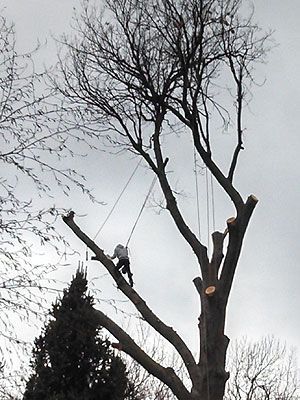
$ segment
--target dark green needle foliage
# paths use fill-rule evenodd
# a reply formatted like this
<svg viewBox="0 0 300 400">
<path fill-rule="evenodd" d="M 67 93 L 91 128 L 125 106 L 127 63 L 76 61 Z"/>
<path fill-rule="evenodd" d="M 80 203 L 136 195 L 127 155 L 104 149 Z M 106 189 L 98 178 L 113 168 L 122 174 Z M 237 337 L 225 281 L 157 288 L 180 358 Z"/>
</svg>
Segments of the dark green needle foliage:
<svg viewBox="0 0 300 400">
<path fill-rule="evenodd" d="M 78 270 L 68 289 L 64 291 L 63 297 L 54 304 L 50 313 L 52 319 L 45 326 L 41 335 L 35 341 L 31 363 L 33 372 L 27 384 L 23 400 L 114 400 L 133 399 L 131 384 L 128 379 L 125 365 L 119 357 L 115 356 L 110 348 L 110 342 L 102 337 L 100 333 L 101 329 L 93 317 L 93 297 L 87 293 L 87 282 L 86 275 L 82 270 Z"/>
</svg>

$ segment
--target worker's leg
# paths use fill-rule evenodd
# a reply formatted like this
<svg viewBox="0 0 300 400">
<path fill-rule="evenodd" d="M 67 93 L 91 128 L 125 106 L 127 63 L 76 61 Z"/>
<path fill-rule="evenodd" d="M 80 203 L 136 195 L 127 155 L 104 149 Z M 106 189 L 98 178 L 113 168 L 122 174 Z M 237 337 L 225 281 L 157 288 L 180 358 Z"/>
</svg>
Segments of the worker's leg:
<svg viewBox="0 0 300 400">
<path fill-rule="evenodd" d="M 133 275 L 129 270 L 128 275 L 129 283 L 132 288 L 133 286 L 133 277 L 132 279 Z"/>
<path fill-rule="evenodd" d="M 120 259 L 116 266 L 122 273 L 123 274 L 127 274 L 128 276 L 129 283 L 132 288 L 133 285 L 133 281 L 132 277 L 133 275 L 131 272 L 130 268 L 130 264 L 129 259 Z"/>
<path fill-rule="evenodd" d="M 119 271 L 124 265 L 124 259 L 120 259 L 117 264 L 116 267 Z"/>
<path fill-rule="evenodd" d="M 124 267 L 123 265 L 122 272 L 123 274 L 127 274 L 128 276 L 129 283 L 132 288 L 133 285 L 133 280 L 132 278 L 133 274 L 131 272 L 130 268 L 130 264 L 129 259 L 122 259 L 123 263 Z"/>
<path fill-rule="evenodd" d="M 129 267 L 129 259 L 121 259 L 120 262 L 122 262 L 121 266 L 123 267 L 121 271 L 124 274 L 128 273 Z"/>
<path fill-rule="evenodd" d="M 132 280 L 133 275 L 130 269 L 130 263 L 128 259 L 128 264 L 126 265 L 127 269 L 126 270 L 128 277 L 130 286 L 133 287 L 133 278 Z"/>
</svg>

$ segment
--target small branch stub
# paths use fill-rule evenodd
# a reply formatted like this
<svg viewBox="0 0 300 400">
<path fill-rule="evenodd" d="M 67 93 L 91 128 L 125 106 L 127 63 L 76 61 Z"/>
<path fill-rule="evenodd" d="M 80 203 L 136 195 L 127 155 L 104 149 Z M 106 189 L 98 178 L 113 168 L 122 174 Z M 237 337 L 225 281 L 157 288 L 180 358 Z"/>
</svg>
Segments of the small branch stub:
<svg viewBox="0 0 300 400">
<path fill-rule="evenodd" d="M 226 221 L 228 226 L 232 226 L 235 225 L 236 219 L 235 217 L 231 217 L 226 220 L 228 221 Z"/>
<path fill-rule="evenodd" d="M 254 195 L 252 194 L 248 197 L 255 203 L 259 202 L 258 201 L 258 198 Z"/>
<path fill-rule="evenodd" d="M 216 287 L 212 285 L 210 286 L 209 286 L 205 289 L 205 293 L 207 296 L 211 296 L 214 295 L 215 291 L 216 291 Z"/>
<path fill-rule="evenodd" d="M 120 350 L 118 351 L 122 351 L 123 348 L 121 343 L 113 342 L 115 343 L 111 343 L 111 346 L 115 349 Z"/>
</svg>

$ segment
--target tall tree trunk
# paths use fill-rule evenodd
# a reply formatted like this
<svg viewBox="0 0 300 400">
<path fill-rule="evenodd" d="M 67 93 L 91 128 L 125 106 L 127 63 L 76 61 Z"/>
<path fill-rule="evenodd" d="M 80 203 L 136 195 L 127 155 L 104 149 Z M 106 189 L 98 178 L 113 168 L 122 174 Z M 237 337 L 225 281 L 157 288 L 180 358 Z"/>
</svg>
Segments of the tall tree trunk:
<svg viewBox="0 0 300 400">
<path fill-rule="evenodd" d="M 228 346 L 229 340 L 224 334 L 225 314 L 225 309 L 224 302 L 218 293 L 208 297 L 205 293 L 201 296 L 201 303 L 202 311 L 199 319 L 200 343 L 200 356 L 199 365 L 201 372 L 202 380 L 200 390 L 199 400 L 222 400 L 224 395 L 226 381 L 228 380 L 230 374 L 225 371 L 226 350 Z"/>
</svg>

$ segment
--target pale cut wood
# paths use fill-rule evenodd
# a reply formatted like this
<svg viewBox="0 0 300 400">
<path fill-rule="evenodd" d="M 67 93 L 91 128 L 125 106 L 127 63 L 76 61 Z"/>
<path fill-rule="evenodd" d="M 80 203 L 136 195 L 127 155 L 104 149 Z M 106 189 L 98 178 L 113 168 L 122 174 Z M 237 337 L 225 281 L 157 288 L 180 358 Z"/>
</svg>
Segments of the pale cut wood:
<svg viewBox="0 0 300 400">
<path fill-rule="evenodd" d="M 208 286 L 205 290 L 205 294 L 209 296 L 211 296 L 215 293 L 216 289 L 216 287 L 212 285 L 213 286 Z"/>
</svg>

